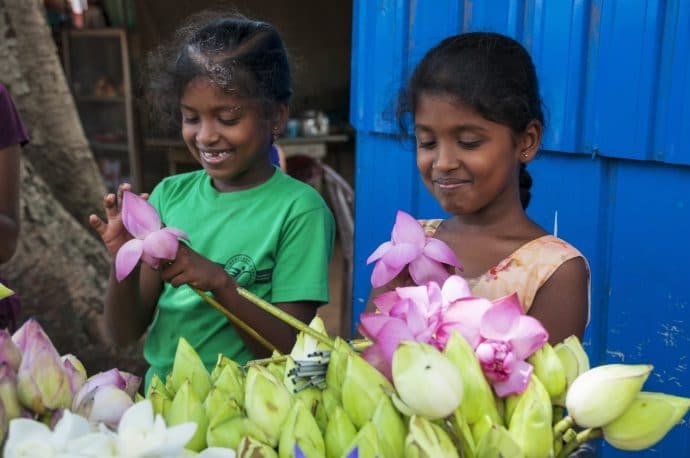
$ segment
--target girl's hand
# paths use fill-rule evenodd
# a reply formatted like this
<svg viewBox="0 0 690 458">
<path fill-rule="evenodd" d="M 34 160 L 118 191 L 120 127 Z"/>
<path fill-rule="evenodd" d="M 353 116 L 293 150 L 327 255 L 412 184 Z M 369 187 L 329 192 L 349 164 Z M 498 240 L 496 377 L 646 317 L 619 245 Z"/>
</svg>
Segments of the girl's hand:
<svg viewBox="0 0 690 458">
<path fill-rule="evenodd" d="M 131 191 L 131 184 L 125 183 L 118 187 L 117 197 L 111 193 L 106 195 L 103 200 L 103 207 L 105 211 L 107 222 L 104 221 L 96 215 L 90 215 L 89 220 L 92 227 L 97 231 L 104 243 L 110 255 L 114 258 L 117 252 L 121 246 L 132 238 L 122 223 L 120 206 L 122 201 L 123 191 Z M 149 194 L 141 194 L 141 197 L 147 199 Z"/>
<path fill-rule="evenodd" d="M 231 278 L 225 271 L 221 265 L 213 262 L 199 254 L 183 243 L 180 243 L 175 260 L 171 262 L 162 261 L 160 269 L 161 279 L 165 281 L 170 282 L 173 287 L 178 287 L 184 284 L 188 284 L 192 287 L 205 291 L 215 291 L 227 285 Z"/>
</svg>

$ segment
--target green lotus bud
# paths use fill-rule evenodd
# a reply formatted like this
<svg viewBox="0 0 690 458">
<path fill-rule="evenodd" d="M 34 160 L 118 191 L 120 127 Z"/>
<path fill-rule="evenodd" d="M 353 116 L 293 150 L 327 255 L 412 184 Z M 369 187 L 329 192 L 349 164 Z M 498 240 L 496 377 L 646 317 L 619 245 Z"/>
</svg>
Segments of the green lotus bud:
<svg viewBox="0 0 690 458">
<path fill-rule="evenodd" d="M 515 441 L 527 457 L 551 457 L 553 444 L 552 407 L 549 395 L 542 383 L 536 376 L 532 375 L 530 382 L 526 390 L 518 396 L 518 400 L 509 424 L 508 431 Z"/>
<path fill-rule="evenodd" d="M 268 444 L 269 438 L 258 425 L 246 417 L 234 417 L 209 426 L 206 433 L 206 439 L 208 447 L 223 447 L 233 449 L 237 449 L 242 439 L 248 436 L 262 443 Z"/>
<path fill-rule="evenodd" d="M 246 389 L 245 396 L 245 406 L 247 417 L 262 429 L 269 439 L 267 443 L 272 446 L 276 446 L 280 437 L 281 427 L 289 412 L 292 405 L 292 397 L 283 383 L 264 367 L 257 365 L 253 365 L 248 369 L 245 385 Z"/>
<path fill-rule="evenodd" d="M 4 299 L 16 293 L 13 291 L 1 283 L 0 284 L 0 300 Z"/>
<path fill-rule="evenodd" d="M 230 396 L 218 387 L 212 387 L 203 403 L 207 418 L 210 425 L 219 423 L 230 418 L 243 415 L 242 408 L 235 398 Z"/>
<path fill-rule="evenodd" d="M 197 398 L 201 400 L 205 399 L 210 389 L 211 382 L 209 373 L 197 353 L 184 337 L 180 337 L 177 348 L 174 360 L 170 379 L 174 392 L 176 393 L 185 380 L 189 380 Z"/>
<path fill-rule="evenodd" d="M 299 361 L 313 359 L 319 359 L 318 357 L 312 356 L 314 352 L 330 350 L 330 347 L 328 347 L 310 335 L 301 332 L 297 334 L 296 342 L 291 351 L 290 354 L 293 360 Z M 327 334 L 323 321 L 319 316 L 315 316 L 312 320 L 309 325 L 310 328 L 326 336 Z"/>
<path fill-rule="evenodd" d="M 244 405 L 245 387 L 244 385 L 245 379 L 243 371 L 236 365 L 225 365 L 216 378 L 213 387 L 223 392 L 229 398 L 235 399 L 241 406 Z"/>
<path fill-rule="evenodd" d="M 278 458 L 278 455 L 272 447 L 255 439 L 250 436 L 244 436 L 237 446 L 237 458 Z"/>
<path fill-rule="evenodd" d="M 14 343 L 10 334 L 6 329 L 0 329 L 0 363 L 7 363 L 14 373 L 18 372 L 22 356 L 20 351 Z"/>
<path fill-rule="evenodd" d="M 193 388 L 190 380 L 185 380 L 180 386 L 173 400 L 167 415 L 166 420 L 167 424 L 171 426 L 188 422 L 196 422 L 197 428 L 193 436 L 184 448 L 198 452 L 206 448 L 207 444 L 206 436 L 207 436 L 208 421 L 204 407 Z"/>
<path fill-rule="evenodd" d="M 458 458 L 458 453 L 450 438 L 442 428 L 423 417 L 417 416 L 411 416 L 408 435 L 405 440 L 404 457 L 408 458 Z"/>
<path fill-rule="evenodd" d="M 393 458 L 403 456 L 404 444 L 407 431 L 404 423 L 399 414 L 387 396 L 383 396 L 379 401 L 372 418 L 372 423 L 376 429 L 382 454 L 380 458 Z"/>
<path fill-rule="evenodd" d="M 574 336 L 569 336 L 565 341 L 554 346 L 554 351 L 559 359 L 564 370 L 566 381 L 566 391 L 577 377 L 590 369 L 589 361 L 588 357 L 581 344 L 578 338 Z M 565 392 L 561 395 L 553 399 L 553 403 L 560 406 L 565 406 Z"/>
<path fill-rule="evenodd" d="M 385 396 L 384 391 L 392 392 L 393 388 L 385 377 L 376 369 L 358 355 L 350 354 L 347 359 L 347 365 L 345 371 L 345 377 L 341 381 L 342 385 L 341 389 L 342 403 L 343 408 L 356 427 L 360 428 L 371 419 L 381 397 Z M 329 388 L 334 388 L 329 384 Z"/>
<path fill-rule="evenodd" d="M 493 424 L 486 432 L 477 445 L 475 455 L 478 458 L 524 458 L 525 455 L 519 445 L 514 440 L 508 431 L 501 425 Z"/>
<path fill-rule="evenodd" d="M 17 390 L 17 377 L 9 365 L 5 363 L 0 363 L 0 407 L 3 411 L 4 417 L 7 423 L 11 420 L 20 416 L 22 412 L 22 408 L 19 401 Z"/>
<path fill-rule="evenodd" d="M 321 431 L 325 433 L 327 425 L 336 408 L 342 408 L 342 406 L 334 394 L 332 389 L 327 388 L 321 392 L 320 400 L 316 407 L 316 410 L 314 415 L 316 420 L 320 427 Z"/>
<path fill-rule="evenodd" d="M 375 427 L 371 422 L 366 422 L 360 429 L 352 441 L 345 449 L 345 453 L 349 454 L 356 446 L 358 450 L 358 458 L 379 458 L 382 456 L 379 442 Z"/>
<path fill-rule="evenodd" d="M 237 363 L 223 354 L 219 353 L 218 358 L 216 364 L 210 374 L 210 380 L 212 385 L 216 383 L 217 380 L 225 368 L 229 366 L 231 371 L 235 374 L 235 377 L 241 380 L 244 380 L 244 373 L 241 366 Z"/>
<path fill-rule="evenodd" d="M 286 366 L 285 361 L 279 362 L 275 362 L 273 361 L 265 367 L 279 380 L 283 380 L 286 372 L 285 368 Z M 276 351 L 275 350 L 272 354 L 271 358 L 276 359 L 282 356 L 281 354 Z"/>
<path fill-rule="evenodd" d="M 633 451 L 643 450 L 653 446 L 663 438 L 684 416 L 690 407 L 690 398 L 680 397 L 660 393 L 640 392 L 622 415 L 603 427 L 603 432 L 605 440 L 618 449 Z"/>
<path fill-rule="evenodd" d="M 577 377 L 568 391 L 566 398 L 566 406 L 569 414 L 578 425 L 588 428 L 592 428 L 604 426 L 617 418 L 627 409 L 641 389 L 652 369 L 652 365 L 636 365 L 610 364 L 593 368 Z"/>
<path fill-rule="evenodd" d="M 330 416 L 328 422 L 324 435 L 326 450 L 326 454 L 327 458 L 339 458 L 349 451 L 348 447 L 354 439 L 357 434 L 357 430 L 341 406 L 336 406 L 333 412 Z"/>
<path fill-rule="evenodd" d="M 451 414 L 460 404 L 463 392 L 463 383 L 458 370 L 454 364 L 434 347 L 425 343 L 405 341 L 398 346 L 393 356 L 392 365 L 393 382 L 399 397 L 410 409 L 416 415 L 420 415 L 433 420 L 445 417 Z"/>
<path fill-rule="evenodd" d="M 504 424 L 509 426 L 514 411 L 521 396 L 519 393 L 514 395 L 510 395 L 504 398 Z"/>
<path fill-rule="evenodd" d="M 457 408 L 450 420 L 450 426 L 460 446 L 462 452 L 461 456 L 465 458 L 473 458 L 475 455 L 476 442 L 474 439 L 472 430 L 461 412 L 460 408 Z M 473 426 L 476 426 L 481 436 L 485 433 L 484 427 L 487 431 L 492 425 L 492 421 L 488 415 L 485 416 L 476 421 Z"/>
<path fill-rule="evenodd" d="M 292 458 L 296 443 L 307 457 L 324 457 L 326 452 L 324 441 L 315 419 L 301 400 L 297 399 L 294 403 L 282 427 L 279 443 L 279 454 L 280 458 Z"/>
<path fill-rule="evenodd" d="M 489 415 L 493 423 L 499 423 L 500 419 L 492 389 L 485 377 L 475 353 L 466 340 L 458 332 L 453 332 L 443 352 L 459 371 L 462 381 L 463 390 L 462 401 L 458 408 L 468 424 L 473 424 L 485 415 Z"/>
<path fill-rule="evenodd" d="M 533 374 L 538 377 L 552 400 L 563 396 L 566 390 L 566 376 L 564 368 L 559 358 L 551 345 L 547 342 L 530 356 L 527 361 L 534 366 Z"/>
<path fill-rule="evenodd" d="M 336 396 L 336 398 L 340 403 L 342 395 L 342 388 L 341 388 L 345 375 L 349 358 L 353 353 L 347 342 L 337 336 L 334 341 L 334 349 L 331 350 L 329 363 L 326 375 L 326 385 Z"/>
<path fill-rule="evenodd" d="M 157 374 L 153 374 L 148 390 L 145 397 L 150 400 L 152 404 L 154 412 L 161 415 L 163 418 L 167 418 L 167 414 L 172 403 L 172 397 L 164 384 Z"/>
</svg>

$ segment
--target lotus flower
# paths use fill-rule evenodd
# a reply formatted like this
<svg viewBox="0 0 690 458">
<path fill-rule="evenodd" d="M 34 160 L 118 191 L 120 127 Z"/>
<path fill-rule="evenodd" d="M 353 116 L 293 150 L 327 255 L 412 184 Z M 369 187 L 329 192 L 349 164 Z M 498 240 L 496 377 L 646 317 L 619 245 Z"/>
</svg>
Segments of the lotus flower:
<svg viewBox="0 0 690 458">
<path fill-rule="evenodd" d="M 479 331 L 480 343 L 476 346 L 475 351 L 485 374 L 491 383 L 497 395 L 502 397 L 523 392 L 528 385 L 533 368 L 530 364 L 523 361 L 543 345 L 548 339 L 548 334 L 538 320 L 525 315 L 516 294 L 495 300 L 493 305 L 482 314 L 479 324 Z"/>
<path fill-rule="evenodd" d="M 119 250 L 116 256 L 115 264 L 117 281 L 122 281 L 134 268 L 141 259 L 152 267 L 157 268 L 162 260 L 175 260 L 179 243 L 179 238 L 188 239 L 187 235 L 179 229 L 168 227 L 161 228 L 161 220 L 156 210 L 149 202 L 133 193 L 124 191 L 121 215 L 123 224 L 128 231 L 134 238 L 125 243 Z"/>
<path fill-rule="evenodd" d="M 112 427 L 116 427 L 125 411 L 133 405 L 132 397 L 126 391 L 127 381 L 116 368 L 96 374 L 88 379 L 74 397 L 72 404 L 73 411 L 87 418 L 94 424 L 102 422 Z"/>
<path fill-rule="evenodd" d="M 19 368 L 22 356 L 19 350 L 12 340 L 12 337 L 6 329 L 0 329 L 0 363 L 7 363 L 12 370 L 16 372 Z"/>
<path fill-rule="evenodd" d="M 123 414 L 118 429 L 118 448 L 121 456 L 134 457 L 165 456 L 182 456 L 184 446 L 193 436 L 197 427 L 196 423 L 190 422 L 176 425 L 168 428 L 160 415 L 154 415 L 152 404 L 147 399 L 133 405 Z"/>
<path fill-rule="evenodd" d="M 377 261 L 371 276 L 372 286 L 376 288 L 384 285 L 394 279 L 408 264 L 410 275 L 417 285 L 421 285 L 431 281 L 435 281 L 440 284 L 450 275 L 447 266 L 461 268 L 460 264 L 452 250 L 442 241 L 425 235 L 424 230 L 417 220 L 410 215 L 402 211 L 398 211 L 390 240 L 380 245 L 367 259 L 367 264 Z"/>
</svg>

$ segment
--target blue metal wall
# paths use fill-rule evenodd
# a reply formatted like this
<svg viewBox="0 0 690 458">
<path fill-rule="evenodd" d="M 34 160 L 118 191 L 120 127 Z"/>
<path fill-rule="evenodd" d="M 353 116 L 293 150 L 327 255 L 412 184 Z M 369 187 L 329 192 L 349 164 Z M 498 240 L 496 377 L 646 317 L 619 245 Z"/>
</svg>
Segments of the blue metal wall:
<svg viewBox="0 0 690 458">
<path fill-rule="evenodd" d="M 655 368 L 644 389 L 690 396 L 690 244 L 687 239 L 690 228 L 690 1 L 680 0 L 375 0 L 354 0 L 351 122 L 357 130 L 354 308 L 358 317 L 369 295 L 371 266 L 364 265 L 367 257 L 378 244 L 389 238 L 395 212 L 401 208 L 420 218 L 444 215 L 418 178 L 412 144 L 400 138 L 394 114 L 396 92 L 420 57 L 443 37 L 464 31 L 496 31 L 515 37 L 528 47 L 538 68 L 548 125 L 541 156 L 529 166 L 535 181 L 529 215 L 549 230 L 553 224 L 554 212 L 558 211 L 559 235 L 579 247 L 589 259 L 592 269 L 593 316 L 585 339 L 593 364 L 654 362 Z M 686 421 L 647 454 L 658 456 L 690 456 L 690 428 Z M 605 457 L 628 456 L 605 446 Z"/>
</svg>

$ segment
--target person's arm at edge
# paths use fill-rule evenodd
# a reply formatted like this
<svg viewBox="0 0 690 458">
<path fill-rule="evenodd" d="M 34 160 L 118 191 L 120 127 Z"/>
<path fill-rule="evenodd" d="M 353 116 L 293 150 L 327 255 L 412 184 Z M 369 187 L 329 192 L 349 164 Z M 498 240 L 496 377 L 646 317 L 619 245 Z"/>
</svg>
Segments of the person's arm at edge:
<svg viewBox="0 0 690 458">
<path fill-rule="evenodd" d="M 19 144 L 15 144 L 0 149 L 0 264 L 9 260 L 13 255 L 16 250 L 20 227 L 19 208 L 20 162 L 20 148 Z"/>
</svg>

